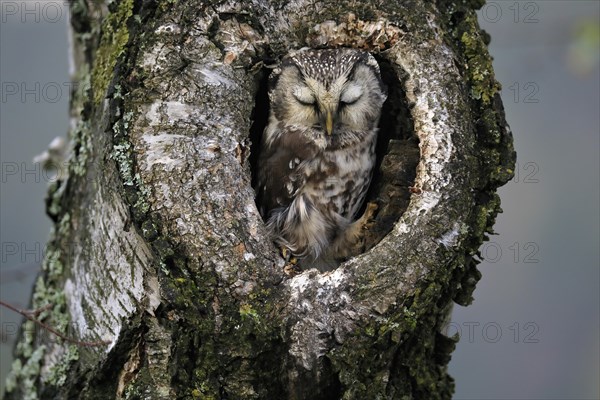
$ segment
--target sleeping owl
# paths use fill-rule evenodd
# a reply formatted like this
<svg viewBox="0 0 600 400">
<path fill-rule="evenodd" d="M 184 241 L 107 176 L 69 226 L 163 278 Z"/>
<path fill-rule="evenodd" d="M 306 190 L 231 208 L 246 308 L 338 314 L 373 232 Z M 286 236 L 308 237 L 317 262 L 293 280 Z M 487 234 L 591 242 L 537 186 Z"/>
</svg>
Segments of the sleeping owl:
<svg viewBox="0 0 600 400">
<path fill-rule="evenodd" d="M 360 50 L 341 48 L 320 50 L 306 49 L 292 52 L 283 58 L 280 66 L 271 75 L 269 83 L 270 112 L 268 123 L 263 133 L 258 164 L 256 189 L 258 206 L 273 240 L 287 257 L 297 259 L 302 267 L 316 267 L 322 270 L 330 269 L 334 262 L 350 255 L 350 250 L 360 233 L 366 218 L 375 210 L 370 206 L 361 219 L 354 221 L 369 187 L 375 162 L 375 152 L 378 124 L 382 106 L 386 98 L 386 88 L 382 81 L 378 64 L 372 55 Z"/>
</svg>

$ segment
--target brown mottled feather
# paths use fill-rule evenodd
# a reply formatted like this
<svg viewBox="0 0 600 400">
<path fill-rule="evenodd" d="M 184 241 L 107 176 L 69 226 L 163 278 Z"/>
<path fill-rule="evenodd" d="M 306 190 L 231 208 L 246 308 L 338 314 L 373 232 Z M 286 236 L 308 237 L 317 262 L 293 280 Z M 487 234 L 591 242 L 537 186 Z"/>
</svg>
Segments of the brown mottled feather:
<svg viewBox="0 0 600 400">
<path fill-rule="evenodd" d="M 375 162 L 375 147 L 378 122 L 382 105 L 386 98 L 386 91 L 380 77 L 378 65 L 372 56 L 366 52 L 349 49 L 330 50 L 304 50 L 293 52 L 283 59 L 280 69 L 273 73 L 269 95 L 271 100 L 270 119 L 263 135 L 258 165 L 257 200 L 261 213 L 276 243 L 287 248 L 306 265 L 324 269 L 323 265 L 348 254 L 347 250 L 358 231 L 353 222 L 366 194 Z M 326 121 L 333 129 L 326 133 Z"/>
</svg>

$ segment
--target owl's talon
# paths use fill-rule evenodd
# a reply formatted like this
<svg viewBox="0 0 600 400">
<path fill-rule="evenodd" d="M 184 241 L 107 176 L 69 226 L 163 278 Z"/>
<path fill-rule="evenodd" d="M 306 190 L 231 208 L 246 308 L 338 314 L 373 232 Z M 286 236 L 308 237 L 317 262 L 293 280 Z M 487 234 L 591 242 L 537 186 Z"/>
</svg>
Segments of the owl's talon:
<svg viewBox="0 0 600 400">
<path fill-rule="evenodd" d="M 376 225 L 375 216 L 378 209 L 378 205 L 373 202 L 368 202 L 365 210 L 361 218 L 357 222 L 359 225 L 361 231 L 367 231 L 372 229 Z"/>
<path fill-rule="evenodd" d="M 301 268 L 298 264 L 298 260 L 292 253 L 289 248 L 283 246 L 279 249 L 281 250 L 281 254 L 285 261 L 284 269 L 284 273 L 289 276 L 292 277 L 302 272 Z"/>
<path fill-rule="evenodd" d="M 303 271 L 302 270 L 297 264 L 293 263 L 287 263 L 284 267 L 284 273 L 289 276 L 293 277 L 301 273 Z"/>
<path fill-rule="evenodd" d="M 377 209 L 378 211 L 378 206 L 377 204 L 373 202 L 369 202 L 364 213 L 362 218 L 361 219 L 363 222 L 362 226 L 363 230 L 368 230 L 372 228 L 375 224 L 375 216 Z"/>
<path fill-rule="evenodd" d="M 281 254 L 284 259 L 286 262 L 294 265 L 298 263 L 298 260 L 288 248 L 282 245 L 281 250 Z"/>
<path fill-rule="evenodd" d="M 379 207 L 376 202 L 370 202 L 366 204 L 366 208 L 363 214 L 360 219 L 356 221 L 358 230 L 353 248 L 353 254 L 359 254 L 365 251 L 367 246 L 367 238 L 370 233 L 369 233 L 376 225 L 375 215 Z"/>
</svg>

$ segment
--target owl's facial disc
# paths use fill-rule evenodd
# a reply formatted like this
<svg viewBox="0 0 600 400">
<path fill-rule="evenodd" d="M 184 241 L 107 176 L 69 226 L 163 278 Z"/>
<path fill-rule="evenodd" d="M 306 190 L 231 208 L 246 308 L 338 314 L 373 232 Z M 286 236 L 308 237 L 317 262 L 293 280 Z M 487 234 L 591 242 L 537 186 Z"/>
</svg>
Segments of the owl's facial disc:
<svg viewBox="0 0 600 400">
<path fill-rule="evenodd" d="M 315 110 L 324 120 L 321 124 L 325 129 L 328 135 L 331 135 L 333 131 L 333 127 L 334 117 L 337 112 L 337 104 L 330 92 L 327 91 L 315 82 L 311 82 L 320 92 L 321 96 L 315 95 L 314 90 L 307 86 L 298 86 L 292 89 L 292 94 L 294 97 L 300 104 L 313 107 Z M 321 99 L 317 105 L 317 96 Z"/>
<path fill-rule="evenodd" d="M 360 98 L 362 96 L 363 90 L 361 86 L 354 84 L 350 84 L 342 93 L 340 97 L 340 104 L 346 105 L 350 105 L 356 103 Z"/>
<path fill-rule="evenodd" d="M 292 93 L 295 98 L 302 104 L 305 105 L 313 105 L 316 101 L 316 100 L 312 92 L 308 87 L 304 86 L 298 86 L 293 89 Z"/>
<path fill-rule="evenodd" d="M 307 85 L 299 85 L 292 88 L 291 93 L 294 99 L 303 106 L 310 107 L 312 115 L 319 121 L 322 128 L 328 136 L 332 136 L 337 121 L 339 120 L 342 109 L 358 102 L 363 95 L 363 87 L 357 83 L 349 82 L 347 75 L 343 75 L 327 86 L 312 78 L 305 78 L 304 83 Z"/>
</svg>

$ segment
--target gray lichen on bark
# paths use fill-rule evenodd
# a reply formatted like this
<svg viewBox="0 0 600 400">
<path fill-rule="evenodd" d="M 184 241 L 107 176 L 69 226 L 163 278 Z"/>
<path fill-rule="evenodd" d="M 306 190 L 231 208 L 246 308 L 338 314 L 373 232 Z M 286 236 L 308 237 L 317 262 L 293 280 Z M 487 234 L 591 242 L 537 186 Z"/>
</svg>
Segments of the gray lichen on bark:
<svg viewBox="0 0 600 400">
<path fill-rule="evenodd" d="M 63 302 L 48 319 L 69 319 L 78 339 L 111 341 L 107 347 L 73 349 L 62 342 L 23 343 L 7 398 L 81 397 L 86 398 L 348 398 L 450 398 L 454 386 L 445 369 L 455 342 L 441 333 L 451 302 L 468 303 L 477 278 L 477 251 L 500 209 L 495 189 L 510 179 L 514 162 L 511 134 L 506 124 L 485 41 L 473 13 L 478 1 L 390 2 L 321 1 L 137 2 L 128 0 L 112 3 L 105 12 L 90 17 L 82 1 L 73 7 L 75 54 L 80 73 L 88 76 L 89 90 L 71 106 L 79 122 L 73 131 L 70 176 L 50 191 L 48 205 L 58 229 L 48 247 L 53 250 L 42 281 L 55 292 L 65 293 Z M 380 164 L 370 196 L 382 202 L 376 231 L 369 240 L 370 250 L 326 274 L 311 270 L 289 279 L 283 272 L 283 261 L 269 239 L 254 202 L 251 167 L 264 109 L 264 80 L 269 66 L 290 50 L 308 45 L 361 47 L 375 52 L 395 92 L 381 146 Z M 57 299 L 37 288 L 35 307 Z"/>
</svg>

